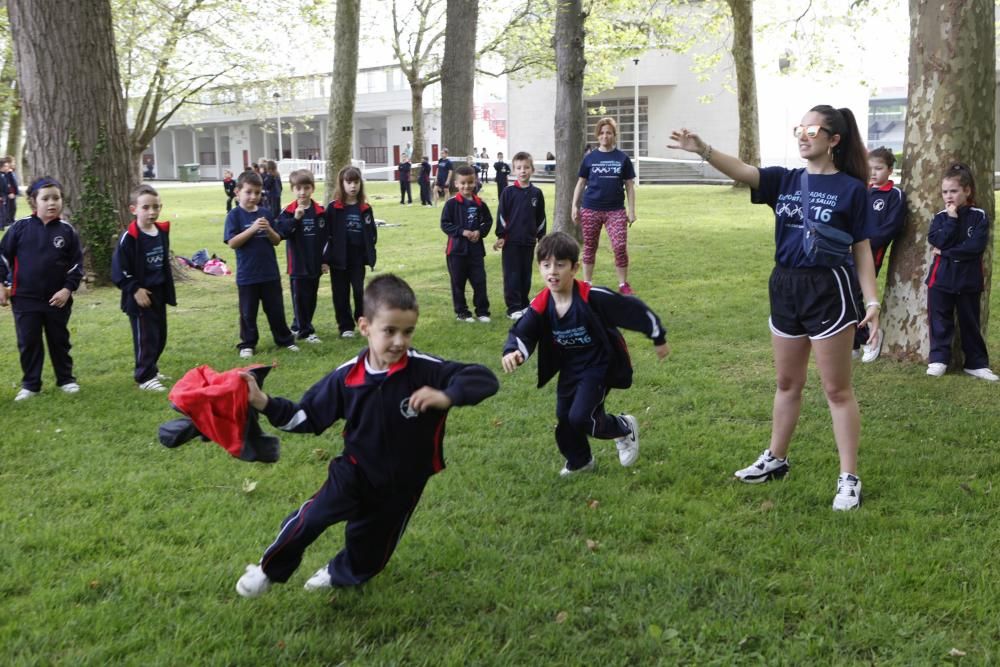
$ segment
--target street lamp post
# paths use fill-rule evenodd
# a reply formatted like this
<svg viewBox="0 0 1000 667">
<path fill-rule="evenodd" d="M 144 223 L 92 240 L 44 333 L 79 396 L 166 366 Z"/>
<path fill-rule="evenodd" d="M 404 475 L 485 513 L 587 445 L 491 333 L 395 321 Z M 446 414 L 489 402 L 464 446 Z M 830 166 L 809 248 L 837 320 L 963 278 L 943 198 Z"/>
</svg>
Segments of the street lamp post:
<svg viewBox="0 0 1000 667">
<path fill-rule="evenodd" d="M 639 57 L 634 57 L 633 61 L 635 65 L 634 98 L 634 124 L 633 128 L 635 164 L 634 163 L 635 173 L 635 182 L 639 185 L 640 162 L 639 155 L 640 139 L 639 114 L 639 69 L 638 71 Z"/>
<path fill-rule="evenodd" d="M 281 96 L 279 92 L 275 92 L 272 96 L 276 104 L 277 126 L 277 138 L 279 151 L 278 158 L 279 163 L 283 158 L 283 146 L 282 135 L 281 118 L 279 105 Z"/>
</svg>

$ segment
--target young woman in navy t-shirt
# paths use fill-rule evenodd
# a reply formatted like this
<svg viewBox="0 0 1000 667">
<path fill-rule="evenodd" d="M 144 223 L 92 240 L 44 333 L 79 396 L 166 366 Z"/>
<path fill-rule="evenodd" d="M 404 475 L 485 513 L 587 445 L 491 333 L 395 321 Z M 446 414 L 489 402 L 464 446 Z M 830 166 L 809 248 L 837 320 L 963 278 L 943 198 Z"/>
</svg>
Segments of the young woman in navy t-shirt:
<svg viewBox="0 0 1000 667">
<path fill-rule="evenodd" d="M 752 188 L 752 202 L 769 204 L 775 212 L 776 265 L 768 282 L 771 307 L 770 326 L 777 381 L 773 407 L 770 445 L 751 466 L 734 473 L 742 482 L 759 483 L 783 476 L 788 471 L 787 450 L 799 416 L 811 350 L 815 357 L 832 417 L 834 434 L 840 458 L 840 468 L 833 510 L 851 510 L 861 504 L 861 483 L 856 473 L 861 418 L 851 382 L 851 351 L 855 328 L 868 324 L 872 341 L 877 337 L 880 307 L 873 260 L 865 223 L 867 166 L 866 153 L 852 111 L 823 105 L 811 109 L 793 130 L 801 156 L 807 163 L 810 222 L 825 224 L 849 235 L 854 243 L 839 265 L 821 266 L 805 252 L 801 183 L 803 169 L 758 168 L 718 151 L 687 129 L 672 132 L 672 147 L 697 153 L 719 171 Z M 865 297 L 865 312 L 857 311 L 857 281 Z"/>
<path fill-rule="evenodd" d="M 633 292 L 627 280 L 629 260 L 627 252 L 627 229 L 636 220 L 634 183 L 635 173 L 632 162 L 626 154 L 615 148 L 617 125 L 613 119 L 606 117 L 598 121 L 596 131 L 599 146 L 584 157 L 578 173 L 579 178 L 573 195 L 572 218 L 575 224 L 581 225 L 583 242 L 582 260 L 584 282 L 591 283 L 601 227 L 605 225 L 613 249 L 620 293 L 631 296 Z M 626 194 L 628 203 L 627 212 L 625 206 Z"/>
</svg>

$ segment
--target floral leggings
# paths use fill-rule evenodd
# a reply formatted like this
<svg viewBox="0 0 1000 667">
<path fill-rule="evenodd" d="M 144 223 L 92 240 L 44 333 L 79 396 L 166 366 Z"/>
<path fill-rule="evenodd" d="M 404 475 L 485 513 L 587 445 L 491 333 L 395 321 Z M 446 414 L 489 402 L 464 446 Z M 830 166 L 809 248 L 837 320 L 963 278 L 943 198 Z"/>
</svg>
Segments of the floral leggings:
<svg viewBox="0 0 1000 667">
<path fill-rule="evenodd" d="M 603 211 L 581 208 L 580 215 L 583 243 L 582 263 L 590 265 L 594 264 L 602 225 L 606 227 L 615 258 L 615 267 L 627 267 L 629 263 L 627 248 L 627 241 L 628 219 L 625 209 Z"/>
</svg>

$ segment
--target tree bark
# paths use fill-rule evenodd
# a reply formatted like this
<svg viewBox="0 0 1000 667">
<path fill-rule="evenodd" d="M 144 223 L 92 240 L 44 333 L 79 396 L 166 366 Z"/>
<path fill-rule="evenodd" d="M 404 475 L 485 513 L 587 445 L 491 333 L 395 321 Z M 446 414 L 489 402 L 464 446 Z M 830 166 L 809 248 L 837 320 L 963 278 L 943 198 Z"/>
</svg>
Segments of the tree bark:
<svg viewBox="0 0 1000 667">
<path fill-rule="evenodd" d="M 731 52 L 736 73 L 739 122 L 739 158 L 747 164 L 757 166 L 760 162 L 760 154 L 758 109 L 753 50 L 753 9 L 751 0 L 727 0 L 733 20 L 733 38 Z M 740 183 L 736 187 L 745 187 Z"/>
<path fill-rule="evenodd" d="M 994 211 L 993 170 L 996 131 L 994 119 L 995 83 L 994 0 L 948 1 L 910 0 L 910 41 L 908 101 L 902 165 L 909 214 L 903 231 L 892 247 L 882 326 L 886 333 L 883 350 L 898 358 L 925 360 L 929 351 L 926 289 L 924 282 L 931 259 L 927 236 L 931 219 L 943 206 L 940 193 L 942 172 L 954 160 L 969 164 L 977 184 L 976 205 L 984 209 L 990 222 L 990 239 L 983 257 L 985 287 L 982 296 L 981 331 L 987 332 L 993 248 Z M 952 365 L 959 365 L 963 360 L 956 333 L 956 353 L 952 355 Z"/>
<path fill-rule="evenodd" d="M 412 153 L 411 160 L 414 160 L 414 164 L 418 164 L 420 159 L 425 155 L 430 155 L 425 150 L 423 99 L 425 87 L 420 81 L 410 81 L 412 128 L 413 139 L 412 144 Z"/>
<path fill-rule="evenodd" d="M 441 105 L 442 121 L 441 142 L 460 161 L 471 154 L 474 145 L 473 128 L 473 98 L 476 63 L 476 28 L 478 20 L 478 3 L 472 0 L 447 0 L 444 54 L 441 69 Z"/>
<path fill-rule="evenodd" d="M 329 109 L 329 129 L 327 152 L 326 179 L 327 201 L 331 200 L 340 169 L 351 164 L 353 133 L 353 118 L 355 105 L 358 62 L 358 35 L 360 31 L 360 0 L 338 0 L 336 8 L 335 47 L 334 61 Z"/>
<path fill-rule="evenodd" d="M 581 0 L 564 0 L 557 4 L 554 39 L 556 55 L 556 76 L 557 84 L 554 126 L 555 134 L 555 153 L 559 162 L 556 171 L 556 201 L 553 231 L 563 231 L 580 238 L 580 228 L 572 223 L 571 214 L 573 194 L 577 180 L 577 171 L 583 156 L 586 129 L 583 90 L 586 62 L 584 54 L 584 25 L 587 14 L 583 10 Z"/>
<path fill-rule="evenodd" d="M 60 0 L 7 0 L 27 138 L 26 155 L 35 176 L 52 175 L 63 184 L 67 215 L 72 217 L 88 249 L 92 270 L 101 281 L 110 275 L 110 253 L 118 229 L 123 227 L 128 217 L 126 204 L 130 185 L 129 150 L 109 0 L 67 3 Z"/>
</svg>

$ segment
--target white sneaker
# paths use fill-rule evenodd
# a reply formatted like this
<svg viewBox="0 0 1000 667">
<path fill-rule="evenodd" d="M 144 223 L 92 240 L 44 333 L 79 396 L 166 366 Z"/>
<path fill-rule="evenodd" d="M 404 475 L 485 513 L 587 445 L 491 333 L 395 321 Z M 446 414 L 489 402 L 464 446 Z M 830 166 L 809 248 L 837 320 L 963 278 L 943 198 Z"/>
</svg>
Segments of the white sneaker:
<svg viewBox="0 0 1000 667">
<path fill-rule="evenodd" d="M 930 376 L 939 377 L 944 375 L 947 369 L 947 365 L 939 362 L 929 363 L 926 372 L 926 374 Z"/>
<path fill-rule="evenodd" d="M 836 511 L 845 511 L 855 509 L 861 505 L 862 499 L 862 486 L 859 478 L 853 474 L 847 473 L 841 473 L 838 478 L 837 491 L 831 508 Z"/>
<path fill-rule="evenodd" d="M 331 577 L 327 565 L 318 570 L 308 579 L 304 585 L 304 589 L 312 591 L 332 587 Z"/>
<path fill-rule="evenodd" d="M 160 382 L 159 378 L 155 377 L 140 384 L 138 386 L 140 390 L 152 392 L 161 392 L 166 391 L 166 387 Z"/>
<path fill-rule="evenodd" d="M 783 477 L 790 470 L 790 465 L 787 459 L 780 459 L 772 455 L 769 449 L 765 449 L 752 466 L 734 472 L 734 476 L 742 482 L 756 484 Z"/>
<path fill-rule="evenodd" d="M 516 321 L 520 319 L 524 314 L 524 310 L 520 310 L 512 312 L 508 315 L 508 319 Z"/>
<path fill-rule="evenodd" d="M 637 420 L 633 415 L 622 414 L 620 417 L 630 429 L 629 435 L 615 439 L 615 443 L 618 450 L 619 460 L 622 466 L 627 467 L 632 466 L 639 456 L 639 449 L 638 426 Z"/>
<path fill-rule="evenodd" d="M 248 359 L 252 357 L 255 351 L 251 348 L 242 348 L 239 352 L 239 356 L 244 359 Z"/>
<path fill-rule="evenodd" d="M 879 358 L 884 338 L 883 332 L 879 330 L 875 341 L 871 344 L 863 344 L 862 348 L 863 352 L 861 359 L 862 363 L 871 363 Z"/>
<path fill-rule="evenodd" d="M 353 330 L 346 330 L 342 332 L 341 331 L 340 337 L 344 339 L 348 339 L 356 337 L 355 336 L 355 331 Z"/>
<path fill-rule="evenodd" d="M 471 315 L 458 315 L 455 320 L 462 322 L 475 322 L 475 318 Z"/>
<path fill-rule="evenodd" d="M 309 335 L 305 339 L 306 342 L 312 344 L 318 344 L 322 342 L 320 338 L 314 333 Z"/>
<path fill-rule="evenodd" d="M 250 598 L 257 597 L 267 592 L 271 586 L 271 582 L 263 571 L 260 566 L 251 564 L 246 566 L 246 571 L 236 583 L 236 592 L 241 596 Z"/>
<path fill-rule="evenodd" d="M 14 401 L 23 401 L 31 398 L 39 394 L 39 392 L 32 391 L 25 388 L 21 388 L 15 396 Z"/>
<path fill-rule="evenodd" d="M 286 347 L 287 350 L 293 352 L 300 352 L 300 348 L 295 344 L 294 343 L 287 346 Z"/>
<path fill-rule="evenodd" d="M 1000 380 L 1000 378 L 988 368 L 970 369 L 965 368 L 964 371 L 967 374 L 977 378 L 993 382 Z"/>
<path fill-rule="evenodd" d="M 560 477 L 569 477 L 580 473 L 593 472 L 596 467 L 596 462 L 592 457 L 589 462 L 580 468 L 571 470 L 565 465 L 559 473 Z"/>
<path fill-rule="evenodd" d="M 64 393 L 71 394 L 75 394 L 80 392 L 80 387 L 78 383 L 74 382 L 70 382 L 59 387 Z"/>
<path fill-rule="evenodd" d="M 485 315 L 481 315 L 476 318 L 479 322 L 484 323 L 488 323 L 492 322 L 490 317 Z"/>
</svg>

